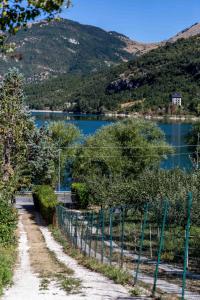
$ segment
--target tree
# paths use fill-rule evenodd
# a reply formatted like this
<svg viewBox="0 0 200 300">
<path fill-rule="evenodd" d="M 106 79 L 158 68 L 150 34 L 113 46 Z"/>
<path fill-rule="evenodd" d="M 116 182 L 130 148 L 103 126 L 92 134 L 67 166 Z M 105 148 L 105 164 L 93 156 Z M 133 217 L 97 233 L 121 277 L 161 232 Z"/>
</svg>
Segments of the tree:
<svg viewBox="0 0 200 300">
<path fill-rule="evenodd" d="M 196 122 L 198 123 L 194 124 L 192 128 L 188 134 L 186 138 L 187 144 L 190 145 L 189 151 L 190 150 L 191 152 L 191 156 L 190 156 L 192 160 L 194 168 L 198 169 L 200 165 L 199 163 L 200 161 L 200 122 Z"/>
<path fill-rule="evenodd" d="M 1 154 L 1 182 L 6 185 L 12 182 L 18 181 L 24 165 L 26 161 L 26 157 L 28 149 L 28 139 L 31 133 L 34 129 L 34 124 L 27 113 L 23 104 L 23 78 L 21 74 L 15 69 L 11 69 L 5 76 L 2 83 L 0 90 L 0 133 L 1 131 L 0 140 L 1 144 L 0 148 Z"/>
<path fill-rule="evenodd" d="M 146 121 L 132 120 L 126 120 L 100 129 L 94 136 L 88 138 L 80 147 L 73 165 L 73 178 L 88 185 L 90 189 L 92 198 L 97 202 L 99 202 L 107 198 L 107 202 L 114 202 L 114 198 L 120 198 L 122 199 L 116 191 L 122 189 L 126 184 L 128 179 L 130 178 L 135 180 L 146 168 L 154 168 L 155 166 L 159 166 L 160 162 L 166 155 L 172 151 L 170 147 L 165 141 L 164 134 L 155 124 Z"/>
<path fill-rule="evenodd" d="M 69 178 L 69 176 L 71 172 L 71 163 L 73 159 L 76 152 L 76 142 L 80 140 L 81 138 L 81 133 L 80 131 L 75 125 L 66 123 L 63 121 L 59 121 L 61 122 L 51 122 L 48 127 L 49 133 L 50 136 L 55 146 L 55 152 L 56 154 L 54 162 L 55 163 L 56 173 L 58 174 L 59 180 L 59 187 L 58 187 L 60 190 L 60 184 L 61 176 L 63 181 L 64 179 L 67 171 Z"/>
<path fill-rule="evenodd" d="M 23 76 L 15 69 L 11 69 L 5 76 L 2 82 L 0 90 L 0 161 L 1 165 L 0 170 L 0 196 L 8 199 L 13 195 L 15 191 L 23 187 L 29 187 L 33 184 L 48 184 L 55 185 L 56 179 L 56 173 L 55 162 L 57 154 L 56 151 L 56 147 L 51 137 L 47 128 L 37 129 L 31 117 L 27 112 L 23 102 L 24 98 L 23 93 Z"/>
<path fill-rule="evenodd" d="M 22 27 L 26 27 L 28 22 L 34 20 L 38 17 L 42 15 L 46 15 L 47 17 L 52 18 L 56 13 L 60 12 L 61 8 L 65 3 L 68 8 L 71 4 L 71 0 L 13 0 L 0 0 L 0 27 L 1 31 L 0 38 L 0 45 L 1 47 L 5 45 L 5 41 L 7 37 L 7 33 L 14 34 Z"/>
<path fill-rule="evenodd" d="M 57 157 L 57 150 L 56 146 L 53 142 L 50 135 L 47 127 L 43 127 L 39 129 L 35 128 L 35 129 L 29 139 L 28 154 L 27 166 L 25 170 L 27 174 L 31 179 L 31 184 L 37 185 L 48 184 L 55 187 L 57 179 L 55 161 Z"/>
<path fill-rule="evenodd" d="M 52 139 L 57 146 L 59 148 L 63 150 L 67 150 L 67 148 L 80 138 L 81 134 L 79 129 L 74 125 L 73 124 L 65 123 L 64 121 L 61 121 L 57 122 L 51 122 L 48 127 Z"/>
</svg>

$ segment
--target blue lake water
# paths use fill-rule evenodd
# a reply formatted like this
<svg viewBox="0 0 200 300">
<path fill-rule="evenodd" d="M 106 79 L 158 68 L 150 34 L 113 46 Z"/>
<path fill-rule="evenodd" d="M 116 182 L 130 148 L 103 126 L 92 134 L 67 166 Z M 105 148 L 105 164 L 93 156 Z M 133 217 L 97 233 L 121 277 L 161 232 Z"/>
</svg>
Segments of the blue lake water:
<svg viewBox="0 0 200 300">
<path fill-rule="evenodd" d="M 185 137 L 191 129 L 192 124 L 184 123 L 171 123 L 157 122 L 158 126 L 164 131 L 166 137 L 166 141 L 171 145 L 175 146 L 176 152 L 168 157 L 168 158 L 161 163 L 161 167 L 168 169 L 179 167 L 187 170 L 191 168 L 191 163 L 189 157 L 189 153 L 188 148 L 185 142 Z M 109 125 L 117 119 L 111 119 L 107 117 L 102 116 L 88 115 L 71 115 L 63 113 L 49 113 L 37 112 L 32 114 L 35 118 L 35 122 L 39 127 L 51 121 L 57 121 L 61 120 L 63 121 L 72 123 L 78 126 L 84 135 L 91 135 L 95 133 L 99 129 L 103 126 Z"/>
</svg>

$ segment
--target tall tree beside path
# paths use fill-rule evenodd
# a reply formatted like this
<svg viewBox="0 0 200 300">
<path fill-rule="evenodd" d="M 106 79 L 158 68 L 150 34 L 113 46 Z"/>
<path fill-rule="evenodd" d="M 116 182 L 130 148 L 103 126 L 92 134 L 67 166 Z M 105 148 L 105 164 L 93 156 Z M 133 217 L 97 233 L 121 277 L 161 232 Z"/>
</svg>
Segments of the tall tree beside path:
<svg viewBox="0 0 200 300">
<path fill-rule="evenodd" d="M 29 136 L 34 129 L 34 123 L 33 123 L 25 109 L 23 102 L 24 97 L 23 92 L 23 76 L 15 69 L 11 69 L 5 76 L 2 82 L 0 89 L 0 138 L 1 146 L 0 144 L 1 158 L 1 166 L 0 179 L 1 185 L 5 185 L 8 186 L 10 182 L 18 181 L 24 164 L 26 161 L 26 157 L 28 149 L 28 142 Z"/>
<path fill-rule="evenodd" d="M 30 187 L 31 184 L 55 184 L 57 175 L 55 165 L 56 155 L 56 146 L 49 132 L 48 128 L 44 128 L 38 129 L 35 125 L 33 119 L 27 111 L 24 105 L 23 84 L 23 76 L 19 73 L 17 69 L 10 69 L 8 73 L 5 76 L 0 86 L 0 166 L 0 196 L 2 196 L 2 191 L 12 194 L 17 190 L 24 187 Z"/>
</svg>

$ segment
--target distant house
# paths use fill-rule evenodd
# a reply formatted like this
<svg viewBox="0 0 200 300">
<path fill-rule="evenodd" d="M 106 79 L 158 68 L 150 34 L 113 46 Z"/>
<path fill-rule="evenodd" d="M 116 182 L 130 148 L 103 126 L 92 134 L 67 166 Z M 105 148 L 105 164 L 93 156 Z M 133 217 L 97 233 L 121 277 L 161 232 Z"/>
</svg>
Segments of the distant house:
<svg viewBox="0 0 200 300">
<path fill-rule="evenodd" d="M 172 94 L 172 104 L 177 106 L 181 106 L 182 104 L 182 95 L 179 93 L 176 92 Z"/>
</svg>

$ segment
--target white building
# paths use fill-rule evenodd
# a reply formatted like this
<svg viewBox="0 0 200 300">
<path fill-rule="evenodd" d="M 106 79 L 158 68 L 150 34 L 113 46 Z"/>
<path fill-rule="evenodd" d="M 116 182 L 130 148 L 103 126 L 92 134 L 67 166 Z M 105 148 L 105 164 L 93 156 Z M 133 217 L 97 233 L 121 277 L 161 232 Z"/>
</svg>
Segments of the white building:
<svg viewBox="0 0 200 300">
<path fill-rule="evenodd" d="M 172 104 L 177 106 L 181 106 L 182 104 L 182 98 L 181 94 L 176 92 L 177 93 L 173 93 L 172 96 Z"/>
</svg>

